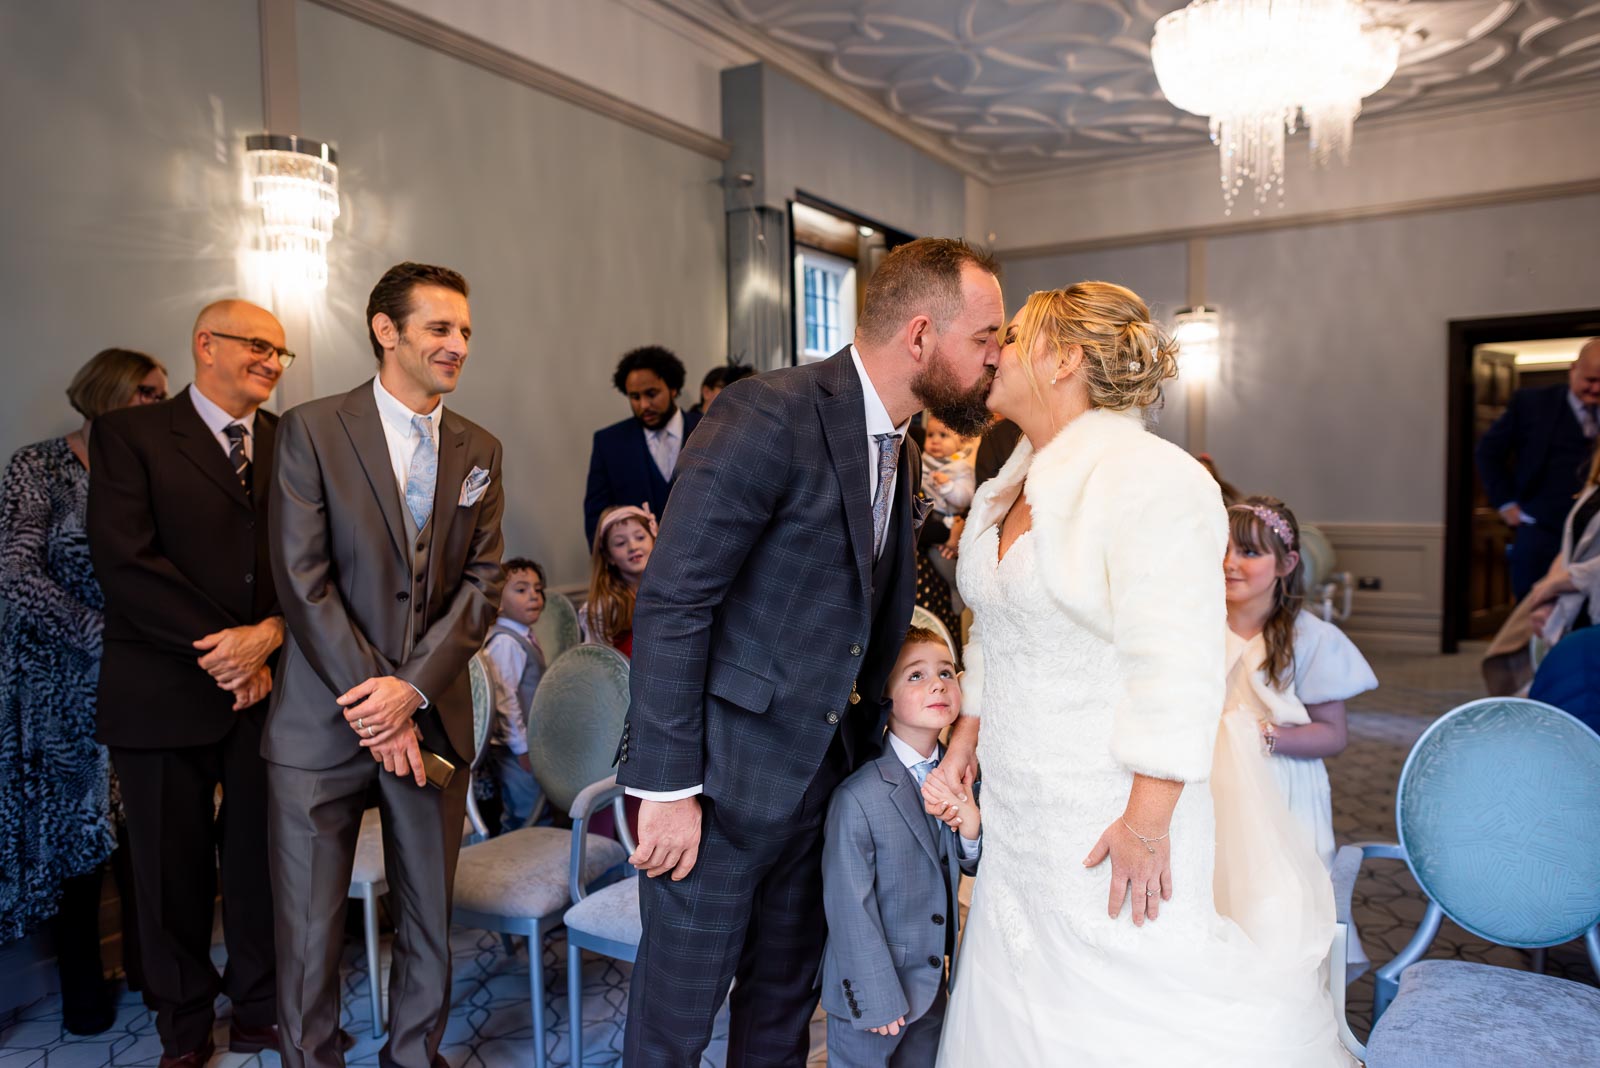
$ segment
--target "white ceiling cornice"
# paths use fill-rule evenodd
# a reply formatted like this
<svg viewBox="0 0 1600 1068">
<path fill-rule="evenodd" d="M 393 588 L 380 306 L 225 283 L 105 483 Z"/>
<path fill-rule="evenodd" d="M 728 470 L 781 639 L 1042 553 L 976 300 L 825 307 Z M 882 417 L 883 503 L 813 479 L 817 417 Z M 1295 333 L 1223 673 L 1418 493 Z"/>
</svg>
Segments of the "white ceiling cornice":
<svg viewBox="0 0 1600 1068">
<path fill-rule="evenodd" d="M 890 110 L 877 97 L 832 76 L 810 56 L 780 43 L 734 18 L 715 0 L 654 0 L 657 4 L 681 15 L 704 32 L 698 39 L 709 47 L 713 38 L 719 38 L 779 70 L 788 76 L 972 178 L 993 184 L 995 176 L 969 155 L 955 150 L 941 138 L 926 131 Z"/>
</svg>

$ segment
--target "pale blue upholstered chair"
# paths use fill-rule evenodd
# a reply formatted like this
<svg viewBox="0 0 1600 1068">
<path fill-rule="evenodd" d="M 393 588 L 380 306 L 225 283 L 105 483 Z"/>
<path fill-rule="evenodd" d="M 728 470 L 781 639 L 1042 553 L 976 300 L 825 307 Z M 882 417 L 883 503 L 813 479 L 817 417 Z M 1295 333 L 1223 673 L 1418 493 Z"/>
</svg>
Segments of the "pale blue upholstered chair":
<svg viewBox="0 0 1600 1068">
<path fill-rule="evenodd" d="M 955 655 L 959 657 L 961 650 L 942 621 L 931 611 L 917 604 L 913 610 L 911 625 L 931 630 L 940 635 Z"/>
<path fill-rule="evenodd" d="M 637 872 L 628 867 L 627 877 L 589 892 L 581 882 L 588 865 L 586 851 L 591 836 L 583 831 L 593 813 L 609 802 L 612 806 L 624 846 L 630 854 L 636 847 L 627 827 L 623 803 L 623 790 L 612 776 L 588 786 L 575 799 L 569 812 L 573 822 L 568 888 L 574 903 L 565 916 L 568 948 L 567 976 L 570 1013 L 569 1064 L 581 1067 L 584 1043 L 582 1009 L 582 954 L 584 950 L 627 962 L 635 961 L 642 934 Z"/>
<path fill-rule="evenodd" d="M 1543 975 L 1457 960 L 1422 960 L 1444 917 L 1491 943 L 1535 950 L 1584 938 L 1594 969 L 1600 971 L 1600 737 L 1567 713 L 1527 699 L 1491 698 L 1467 703 L 1439 719 L 1419 738 L 1402 770 L 1396 794 L 1396 822 L 1401 843 L 1346 846 L 1337 855 L 1332 874 L 1340 921 L 1348 921 L 1352 889 L 1363 858 L 1404 859 L 1430 903 L 1414 937 L 1396 958 L 1377 970 L 1372 1033 L 1364 1050 L 1345 1029 L 1346 1044 L 1372 1068 L 1506 1068 L 1513 1065 L 1600 1064 L 1600 989 Z M 1343 985 L 1333 985 L 1343 1025 Z"/>
<path fill-rule="evenodd" d="M 570 833 L 551 827 L 526 827 L 462 849 L 457 869 L 453 921 L 464 926 L 527 936 L 535 1068 L 545 1068 L 547 1055 L 543 963 L 543 939 L 560 925 L 573 899 L 569 889 Z M 549 800 L 560 809 L 570 809 L 585 786 L 609 777 L 628 704 L 628 663 L 621 654 L 606 646 L 578 645 L 550 661 L 528 711 L 529 752 L 535 775 Z M 575 881 L 586 888 L 619 876 L 627 853 L 616 840 L 584 834 L 583 866 Z"/>
<path fill-rule="evenodd" d="M 546 591 L 545 606 L 539 619 L 532 628 L 548 665 L 553 663 L 560 655 L 582 642 L 576 609 L 569 598 L 557 591 Z"/>
</svg>

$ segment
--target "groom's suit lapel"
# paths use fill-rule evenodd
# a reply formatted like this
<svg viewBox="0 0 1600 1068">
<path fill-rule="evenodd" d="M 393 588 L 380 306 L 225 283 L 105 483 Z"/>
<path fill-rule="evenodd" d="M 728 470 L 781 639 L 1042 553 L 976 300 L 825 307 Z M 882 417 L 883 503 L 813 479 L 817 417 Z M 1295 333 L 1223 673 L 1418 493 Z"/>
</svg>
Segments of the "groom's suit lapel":
<svg viewBox="0 0 1600 1068">
<path fill-rule="evenodd" d="M 864 396 L 848 348 L 829 359 L 823 366 L 819 382 L 823 394 L 816 403 L 825 432 L 824 437 L 838 479 L 862 594 L 871 603 L 872 534 L 871 503 L 868 488 L 869 475 L 865 448 L 866 434 Z"/>
</svg>

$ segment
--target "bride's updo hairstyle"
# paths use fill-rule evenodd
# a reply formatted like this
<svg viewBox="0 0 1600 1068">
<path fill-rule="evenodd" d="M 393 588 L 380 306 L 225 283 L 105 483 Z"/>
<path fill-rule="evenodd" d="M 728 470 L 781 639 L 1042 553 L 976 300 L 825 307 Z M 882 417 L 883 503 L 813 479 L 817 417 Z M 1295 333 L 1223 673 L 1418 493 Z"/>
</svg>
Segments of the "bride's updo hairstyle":
<svg viewBox="0 0 1600 1068">
<path fill-rule="evenodd" d="M 1024 357 L 1020 363 L 1035 394 L 1042 398 L 1043 390 L 1029 356 L 1040 341 L 1050 351 L 1060 353 L 1073 344 L 1080 345 L 1085 356 L 1077 372 L 1086 384 L 1091 406 L 1117 411 L 1148 408 L 1161 402 L 1163 382 L 1177 375 L 1177 342 L 1151 319 L 1145 302 L 1131 290 L 1109 282 L 1087 281 L 1063 289 L 1033 292 L 1022 310 L 1016 342 Z"/>
</svg>

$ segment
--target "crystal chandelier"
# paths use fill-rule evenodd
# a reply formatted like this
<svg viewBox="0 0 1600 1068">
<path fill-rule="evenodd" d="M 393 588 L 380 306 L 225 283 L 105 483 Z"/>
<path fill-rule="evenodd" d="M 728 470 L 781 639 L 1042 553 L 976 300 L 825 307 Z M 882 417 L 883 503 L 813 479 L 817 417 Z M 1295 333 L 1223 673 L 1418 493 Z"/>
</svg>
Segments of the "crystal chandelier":
<svg viewBox="0 0 1600 1068">
<path fill-rule="evenodd" d="M 259 246 L 273 267 L 273 277 L 280 282 L 318 290 L 327 288 L 327 246 L 339 211 L 337 154 L 332 145 L 292 136 L 263 134 L 246 137 L 247 170 L 252 198 L 260 208 L 262 223 Z"/>
<path fill-rule="evenodd" d="M 1397 68 L 1402 35 L 1397 27 L 1375 25 L 1360 0 L 1196 0 L 1157 21 L 1151 53 L 1157 78 L 1167 99 L 1178 108 L 1209 118 L 1212 142 L 1220 149 L 1221 183 L 1228 214 L 1247 181 L 1253 184 L 1258 213 L 1275 187 L 1282 197 L 1285 140 L 1302 116 L 1310 132 L 1312 157 L 1317 164 L 1325 164 L 1336 154 L 1347 162 L 1353 127 L 1363 99 L 1385 86 Z"/>
</svg>

